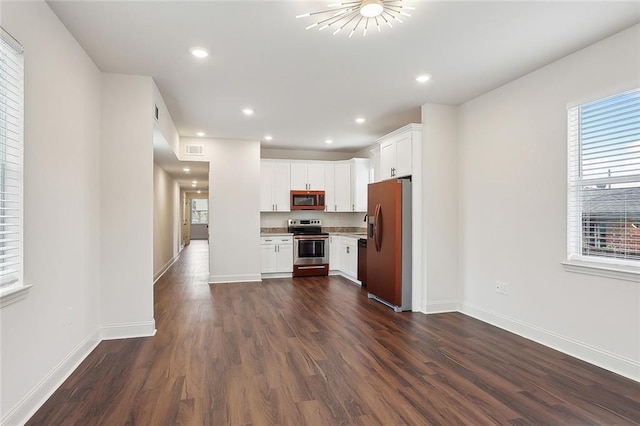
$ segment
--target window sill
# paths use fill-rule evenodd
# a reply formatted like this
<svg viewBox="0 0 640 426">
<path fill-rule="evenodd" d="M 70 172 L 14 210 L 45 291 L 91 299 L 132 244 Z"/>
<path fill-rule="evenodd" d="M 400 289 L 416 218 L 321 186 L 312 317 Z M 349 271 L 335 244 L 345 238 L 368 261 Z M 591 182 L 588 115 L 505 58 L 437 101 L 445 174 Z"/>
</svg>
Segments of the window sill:
<svg viewBox="0 0 640 426">
<path fill-rule="evenodd" d="M 618 265 L 588 261 L 568 260 L 561 263 L 565 271 L 605 277 L 610 278 L 635 282 L 640 282 L 640 268 L 632 266 Z"/>
<path fill-rule="evenodd" d="M 33 286 L 29 285 L 22 285 L 18 286 L 10 287 L 6 289 L 0 290 L 0 308 L 7 306 L 25 298 L 27 296 L 29 289 Z"/>
</svg>

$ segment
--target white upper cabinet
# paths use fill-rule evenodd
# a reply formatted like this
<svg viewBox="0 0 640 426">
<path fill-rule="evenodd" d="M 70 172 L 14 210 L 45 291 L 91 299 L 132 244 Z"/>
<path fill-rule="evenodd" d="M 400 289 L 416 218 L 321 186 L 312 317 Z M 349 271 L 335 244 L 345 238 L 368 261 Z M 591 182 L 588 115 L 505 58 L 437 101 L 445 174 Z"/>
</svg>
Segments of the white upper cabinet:
<svg viewBox="0 0 640 426">
<path fill-rule="evenodd" d="M 325 181 L 324 162 L 302 162 L 292 161 L 290 166 L 291 170 L 291 190 L 325 190 Z"/>
<path fill-rule="evenodd" d="M 352 211 L 351 194 L 351 166 L 350 161 L 338 161 L 334 162 L 334 209 L 329 211 L 344 212 L 348 212 Z"/>
<path fill-rule="evenodd" d="M 363 158 L 353 158 L 355 159 L 340 161 L 335 161 L 330 164 L 325 166 L 325 176 L 326 188 L 325 197 L 326 211 L 333 212 L 366 212 L 367 208 L 367 185 L 369 182 L 369 159 Z"/>
<path fill-rule="evenodd" d="M 334 162 L 325 162 L 324 165 L 325 191 L 325 211 L 335 211 L 335 181 Z"/>
<path fill-rule="evenodd" d="M 325 212 L 367 212 L 367 186 L 370 181 L 370 160 L 366 158 L 355 158 L 350 160 L 332 161 L 298 161 L 261 159 L 261 189 L 260 208 L 262 212 L 277 211 L 290 211 L 290 190 L 325 190 Z"/>
<path fill-rule="evenodd" d="M 350 160 L 351 176 L 351 193 L 352 211 L 357 212 L 367 212 L 367 195 L 370 172 L 370 160 L 365 158 L 355 158 Z"/>
<path fill-rule="evenodd" d="M 261 160 L 261 177 L 260 200 L 260 211 L 264 212 L 275 211 L 290 211 L 290 163 L 286 161 L 270 160 Z"/>
<path fill-rule="evenodd" d="M 413 146 L 421 143 L 421 138 L 422 124 L 409 124 L 379 139 L 378 142 L 380 146 L 380 177 L 376 176 L 376 181 L 384 180 L 408 176 L 412 175 L 412 158 Z"/>
</svg>

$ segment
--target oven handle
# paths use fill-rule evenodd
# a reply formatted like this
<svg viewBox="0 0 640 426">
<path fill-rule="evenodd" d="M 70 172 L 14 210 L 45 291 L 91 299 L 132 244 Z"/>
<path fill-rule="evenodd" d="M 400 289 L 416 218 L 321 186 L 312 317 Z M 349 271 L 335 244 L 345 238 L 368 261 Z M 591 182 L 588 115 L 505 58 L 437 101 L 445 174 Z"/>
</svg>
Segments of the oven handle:
<svg viewBox="0 0 640 426">
<path fill-rule="evenodd" d="M 320 269 L 325 269 L 325 265 L 321 265 L 317 266 L 298 266 L 297 269 L 299 270 L 303 270 Z"/>
<path fill-rule="evenodd" d="M 328 239 L 329 237 L 330 236 L 322 235 L 324 236 L 305 235 L 297 235 L 299 236 L 294 236 L 294 239 L 299 239 L 297 240 L 306 239 L 311 239 L 315 240 L 322 239 Z"/>
</svg>

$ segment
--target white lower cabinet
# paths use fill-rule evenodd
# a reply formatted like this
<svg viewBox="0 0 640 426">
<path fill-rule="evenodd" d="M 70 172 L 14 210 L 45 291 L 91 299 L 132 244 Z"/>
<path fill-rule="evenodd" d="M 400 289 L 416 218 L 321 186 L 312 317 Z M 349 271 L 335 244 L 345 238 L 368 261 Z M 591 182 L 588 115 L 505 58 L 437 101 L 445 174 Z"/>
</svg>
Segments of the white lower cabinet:
<svg viewBox="0 0 640 426">
<path fill-rule="evenodd" d="M 341 237 L 337 235 L 329 235 L 329 270 L 340 270 L 340 252 L 341 248 L 340 245 L 341 241 Z"/>
<path fill-rule="evenodd" d="M 341 239 L 340 248 L 340 270 L 345 274 L 353 278 L 357 277 L 358 258 L 357 255 L 357 238 L 343 236 Z"/>
<path fill-rule="evenodd" d="M 293 237 L 289 236 L 274 236 L 272 237 L 261 237 L 261 273 L 289 273 L 293 271 Z"/>
</svg>

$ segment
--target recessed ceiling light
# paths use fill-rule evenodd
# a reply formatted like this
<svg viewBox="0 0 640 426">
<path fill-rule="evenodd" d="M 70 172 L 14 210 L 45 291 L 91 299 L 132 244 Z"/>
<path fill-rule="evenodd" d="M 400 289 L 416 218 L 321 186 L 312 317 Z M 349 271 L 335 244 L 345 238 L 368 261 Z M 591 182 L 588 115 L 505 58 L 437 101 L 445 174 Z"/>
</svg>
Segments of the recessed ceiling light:
<svg viewBox="0 0 640 426">
<path fill-rule="evenodd" d="M 359 124 L 361 124 L 365 122 L 366 121 L 365 118 L 361 117 L 359 117 L 355 119 L 355 122 Z"/>
<path fill-rule="evenodd" d="M 265 135 L 264 138 L 266 141 L 270 141 L 274 138 L 270 135 Z"/>
<path fill-rule="evenodd" d="M 183 168 L 183 170 L 185 173 L 189 173 L 191 170 L 190 168 Z"/>
<path fill-rule="evenodd" d="M 195 179 L 193 182 L 192 180 L 192 184 L 195 184 L 193 185 L 197 184 L 197 182 Z"/>
<path fill-rule="evenodd" d="M 197 192 L 199 195 L 202 191 L 201 190 L 197 190 Z"/>
<path fill-rule="evenodd" d="M 207 57 L 209 54 L 208 50 L 204 48 L 200 47 L 193 47 L 189 49 L 190 53 L 194 56 L 201 59 Z"/>
<path fill-rule="evenodd" d="M 199 131 L 199 132 L 196 133 L 197 136 L 202 137 L 206 135 L 204 132 Z"/>
<path fill-rule="evenodd" d="M 250 116 L 254 114 L 254 110 L 250 108 L 246 108 L 242 109 L 242 111 L 245 115 Z"/>
<path fill-rule="evenodd" d="M 333 142 L 333 140 L 329 139 L 325 140 L 325 143 L 328 144 L 332 144 Z"/>
<path fill-rule="evenodd" d="M 190 185 L 193 187 L 196 187 L 198 185 L 194 183 L 195 184 Z"/>
<path fill-rule="evenodd" d="M 416 77 L 416 81 L 420 83 L 423 83 L 429 81 L 431 78 L 431 76 L 427 74 L 423 74 L 425 75 L 420 75 Z"/>
</svg>

